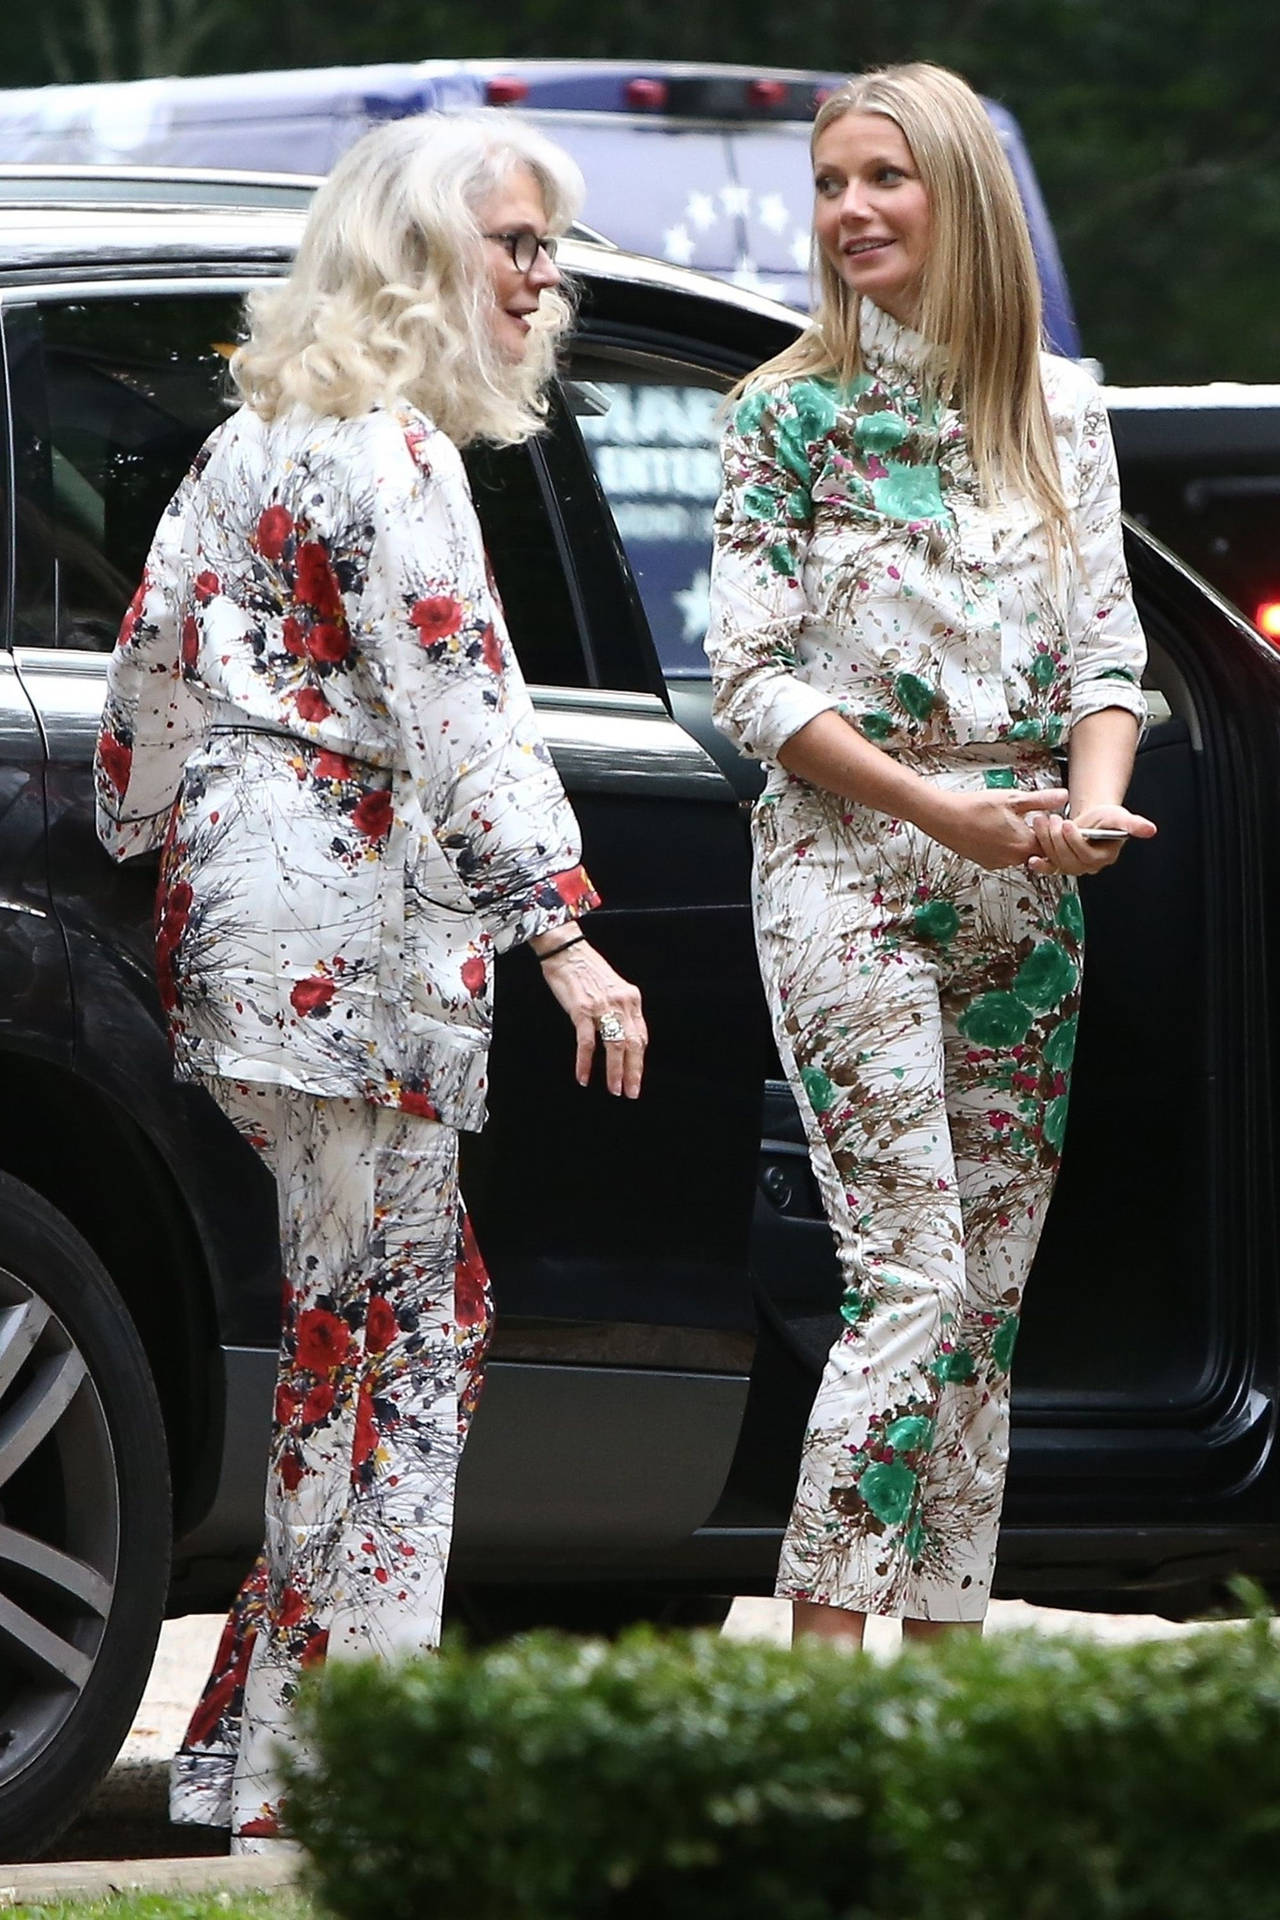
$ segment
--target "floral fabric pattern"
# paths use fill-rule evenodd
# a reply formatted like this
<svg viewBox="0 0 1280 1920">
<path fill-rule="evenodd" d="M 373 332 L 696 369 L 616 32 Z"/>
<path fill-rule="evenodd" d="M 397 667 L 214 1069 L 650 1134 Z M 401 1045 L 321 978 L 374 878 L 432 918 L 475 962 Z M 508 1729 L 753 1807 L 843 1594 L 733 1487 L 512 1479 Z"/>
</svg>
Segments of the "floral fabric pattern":
<svg viewBox="0 0 1280 1920">
<path fill-rule="evenodd" d="M 981 503 L 962 414 L 929 398 L 930 347 L 864 301 L 863 348 L 866 371 L 844 392 L 831 380 L 806 377 L 751 391 L 739 402 L 723 440 L 724 488 L 718 506 L 708 651 L 716 678 L 716 721 L 745 751 L 767 760 L 818 712 L 836 708 L 877 745 L 930 748 L 992 742 L 1057 749 L 1082 715 L 1113 705 L 1146 716 L 1139 685 L 1146 654 L 1124 562 L 1114 451 L 1102 393 L 1075 363 L 1043 354 L 1042 371 L 1078 548 L 1054 573 L 1043 528 L 1028 505 L 1015 497 Z"/>
<path fill-rule="evenodd" d="M 845 1284 L 843 1323 L 813 1404 L 777 1584 L 780 1597 L 934 1620 L 982 1620 L 988 1603 L 1008 1453 L 1009 1374 L 1024 1286 L 1052 1190 L 1065 1130 L 1085 925 L 1073 882 L 977 868 L 906 823 L 816 789 L 776 764 L 785 741 L 828 709 L 925 776 L 963 789 L 1060 785 L 1053 756 L 1081 717 L 1115 706 L 1142 720 L 1145 648 L 1125 571 L 1114 456 L 1099 390 L 1075 365 L 1044 355 L 1042 371 L 1077 548 L 1054 565 L 1044 527 L 1020 499 L 980 500 L 962 414 L 937 402 L 934 349 L 864 301 L 862 375 L 845 390 L 829 379 L 795 379 L 747 393 L 725 431 L 708 640 L 719 726 L 744 749 L 772 763 L 753 818 L 755 915 L 761 966 L 779 1053 L 801 1113 Z"/>
<path fill-rule="evenodd" d="M 278 1179 L 285 1280 L 283 1323 L 267 1490 L 266 1547 L 233 1605 L 206 1689 L 172 1768 L 171 1813 L 179 1821 L 232 1828 L 237 1851 L 278 1838 L 282 1813 L 272 1748 L 291 1741 L 290 1708 L 299 1673 L 327 1658 L 421 1650 L 438 1645 L 458 1459 L 479 1391 L 491 1324 L 491 1291 L 457 1187 L 457 1134 L 448 1128 L 359 1101 L 320 1100 L 282 1088 L 214 1081 L 209 1088 Z"/>
<path fill-rule="evenodd" d="M 458 451 L 422 414 L 408 407 L 342 420 L 293 411 L 269 424 L 245 407 L 211 436 L 163 518 L 112 660 L 96 765 L 99 835 L 116 858 L 164 846 L 155 951 L 178 1074 L 285 1085 L 330 1098 L 355 1097 L 466 1128 L 483 1122 L 493 952 L 569 921 L 597 902 L 580 862 L 580 839 L 507 638 Z"/>
<path fill-rule="evenodd" d="M 785 820 L 766 802 L 757 823 L 756 926 L 780 1054 L 800 1107 L 845 1286 L 842 1334 L 830 1354 L 808 1423 L 797 1495 L 781 1555 L 779 1596 L 934 1620 L 982 1619 L 989 1598 L 1008 1446 L 1010 1368 L 1023 1291 L 1060 1161 L 1079 1002 L 1084 923 L 1074 882 L 981 871 L 910 826 L 810 789 Z M 1056 776 L 1040 755 L 995 761 L 974 748 L 965 762 L 928 772 L 952 787 L 1051 784 Z M 790 836 L 801 813 L 810 827 L 804 861 L 796 860 Z"/>
</svg>

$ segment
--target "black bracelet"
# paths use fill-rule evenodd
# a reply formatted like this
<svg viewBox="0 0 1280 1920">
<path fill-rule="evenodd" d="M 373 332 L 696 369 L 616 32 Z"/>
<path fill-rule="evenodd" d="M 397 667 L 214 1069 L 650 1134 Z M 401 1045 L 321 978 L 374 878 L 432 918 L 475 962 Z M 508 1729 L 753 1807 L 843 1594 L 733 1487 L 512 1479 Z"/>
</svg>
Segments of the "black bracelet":
<svg viewBox="0 0 1280 1920">
<path fill-rule="evenodd" d="M 570 936 L 555 947 L 537 956 L 539 964 L 543 965 L 550 959 L 564 952 L 573 945 L 584 941 L 585 937 L 581 931 L 575 931 Z"/>
</svg>

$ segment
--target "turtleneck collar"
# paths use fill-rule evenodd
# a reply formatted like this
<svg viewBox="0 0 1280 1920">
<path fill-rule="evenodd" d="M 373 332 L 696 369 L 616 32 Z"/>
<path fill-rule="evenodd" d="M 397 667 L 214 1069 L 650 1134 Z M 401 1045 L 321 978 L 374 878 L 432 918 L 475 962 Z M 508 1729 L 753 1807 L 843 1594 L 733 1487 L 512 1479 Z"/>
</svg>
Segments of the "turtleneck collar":
<svg viewBox="0 0 1280 1920">
<path fill-rule="evenodd" d="M 928 372 L 939 373 L 945 364 L 945 352 L 915 331 L 903 325 L 864 295 L 861 300 L 860 323 L 860 342 L 864 363 L 872 370 L 891 368 L 918 378 Z"/>
</svg>

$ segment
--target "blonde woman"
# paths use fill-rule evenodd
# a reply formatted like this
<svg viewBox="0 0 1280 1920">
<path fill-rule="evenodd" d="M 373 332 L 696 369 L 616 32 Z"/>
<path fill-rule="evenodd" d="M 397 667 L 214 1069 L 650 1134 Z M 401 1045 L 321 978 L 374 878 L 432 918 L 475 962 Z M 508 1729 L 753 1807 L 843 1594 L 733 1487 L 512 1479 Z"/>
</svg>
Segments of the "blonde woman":
<svg viewBox="0 0 1280 1920">
<path fill-rule="evenodd" d="M 1033 256 L 1014 180 L 980 101 L 957 75 L 919 63 L 855 77 L 821 107 L 812 135 L 818 315 L 799 341 L 747 380 L 725 436 L 709 641 L 719 725 L 769 770 L 753 822 L 758 945 L 779 1049 L 802 1113 L 845 1284 L 843 1323 L 813 1404 L 776 1591 L 793 1602 L 796 1630 L 860 1644 L 867 1613 L 902 1616 L 911 1635 L 982 1621 L 989 1597 L 1008 1448 L 1009 1374 L 1021 1298 L 1059 1162 L 1079 996 L 1083 926 L 1075 876 L 1098 871 L 1156 827 L 1123 806 L 1143 710 L 1144 645 L 1125 572 L 1113 452 L 1100 392 L 1080 368 L 1040 352 L 1040 306 Z"/>
<path fill-rule="evenodd" d="M 553 255 L 581 195 L 580 175 L 562 153 L 505 114 L 406 120 L 372 133 L 346 156 L 317 196 L 288 283 L 250 297 L 248 338 L 231 363 L 244 405 L 210 438 L 164 517 L 112 661 L 97 763 L 101 837 L 115 857 L 163 846 L 155 945 L 178 1075 L 204 1083 L 276 1175 L 285 1279 L 283 1334 L 268 1478 L 265 1552 L 232 1611 L 213 1673 L 174 1767 L 173 1817 L 232 1829 L 233 1852 L 277 1845 L 281 1811 L 274 1759 L 299 1671 L 329 1656 L 433 1647 L 438 1640 L 457 1466 L 489 1330 L 488 1286 L 457 1191 L 457 1131 L 483 1122 L 493 953 L 527 941 L 576 1030 L 576 1077 L 586 1083 L 598 1034 L 613 1094 L 638 1094 L 646 1035 L 638 995 L 588 944 L 575 921 L 597 901 L 580 861 L 579 833 L 542 740 L 495 598 L 459 452 L 468 440 L 516 443 L 539 429 L 554 351 L 569 314 Z"/>
</svg>

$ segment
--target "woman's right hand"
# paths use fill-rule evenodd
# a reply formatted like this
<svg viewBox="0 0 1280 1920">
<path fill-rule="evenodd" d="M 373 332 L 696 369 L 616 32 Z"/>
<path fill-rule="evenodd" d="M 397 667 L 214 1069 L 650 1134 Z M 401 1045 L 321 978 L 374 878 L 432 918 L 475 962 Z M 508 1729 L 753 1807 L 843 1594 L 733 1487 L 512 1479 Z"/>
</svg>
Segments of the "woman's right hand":
<svg viewBox="0 0 1280 1920">
<path fill-rule="evenodd" d="M 598 1037 L 604 1049 L 606 1083 L 610 1093 L 636 1098 L 640 1091 L 648 1037 L 639 990 L 623 978 L 584 937 L 553 947 L 541 960 L 541 970 L 553 994 L 573 1022 L 577 1041 L 575 1073 L 579 1085 L 587 1085 Z M 621 1037 L 610 1039 L 610 1016 L 621 1026 Z M 603 1020 L 606 1032 L 598 1032 Z"/>
<path fill-rule="evenodd" d="M 965 793 L 931 787 L 928 800 L 915 816 L 915 823 L 937 841 L 988 871 L 1017 866 L 1041 852 L 1030 815 L 1061 812 L 1070 797 L 1064 788 L 1022 792 L 1004 788 Z"/>
</svg>

